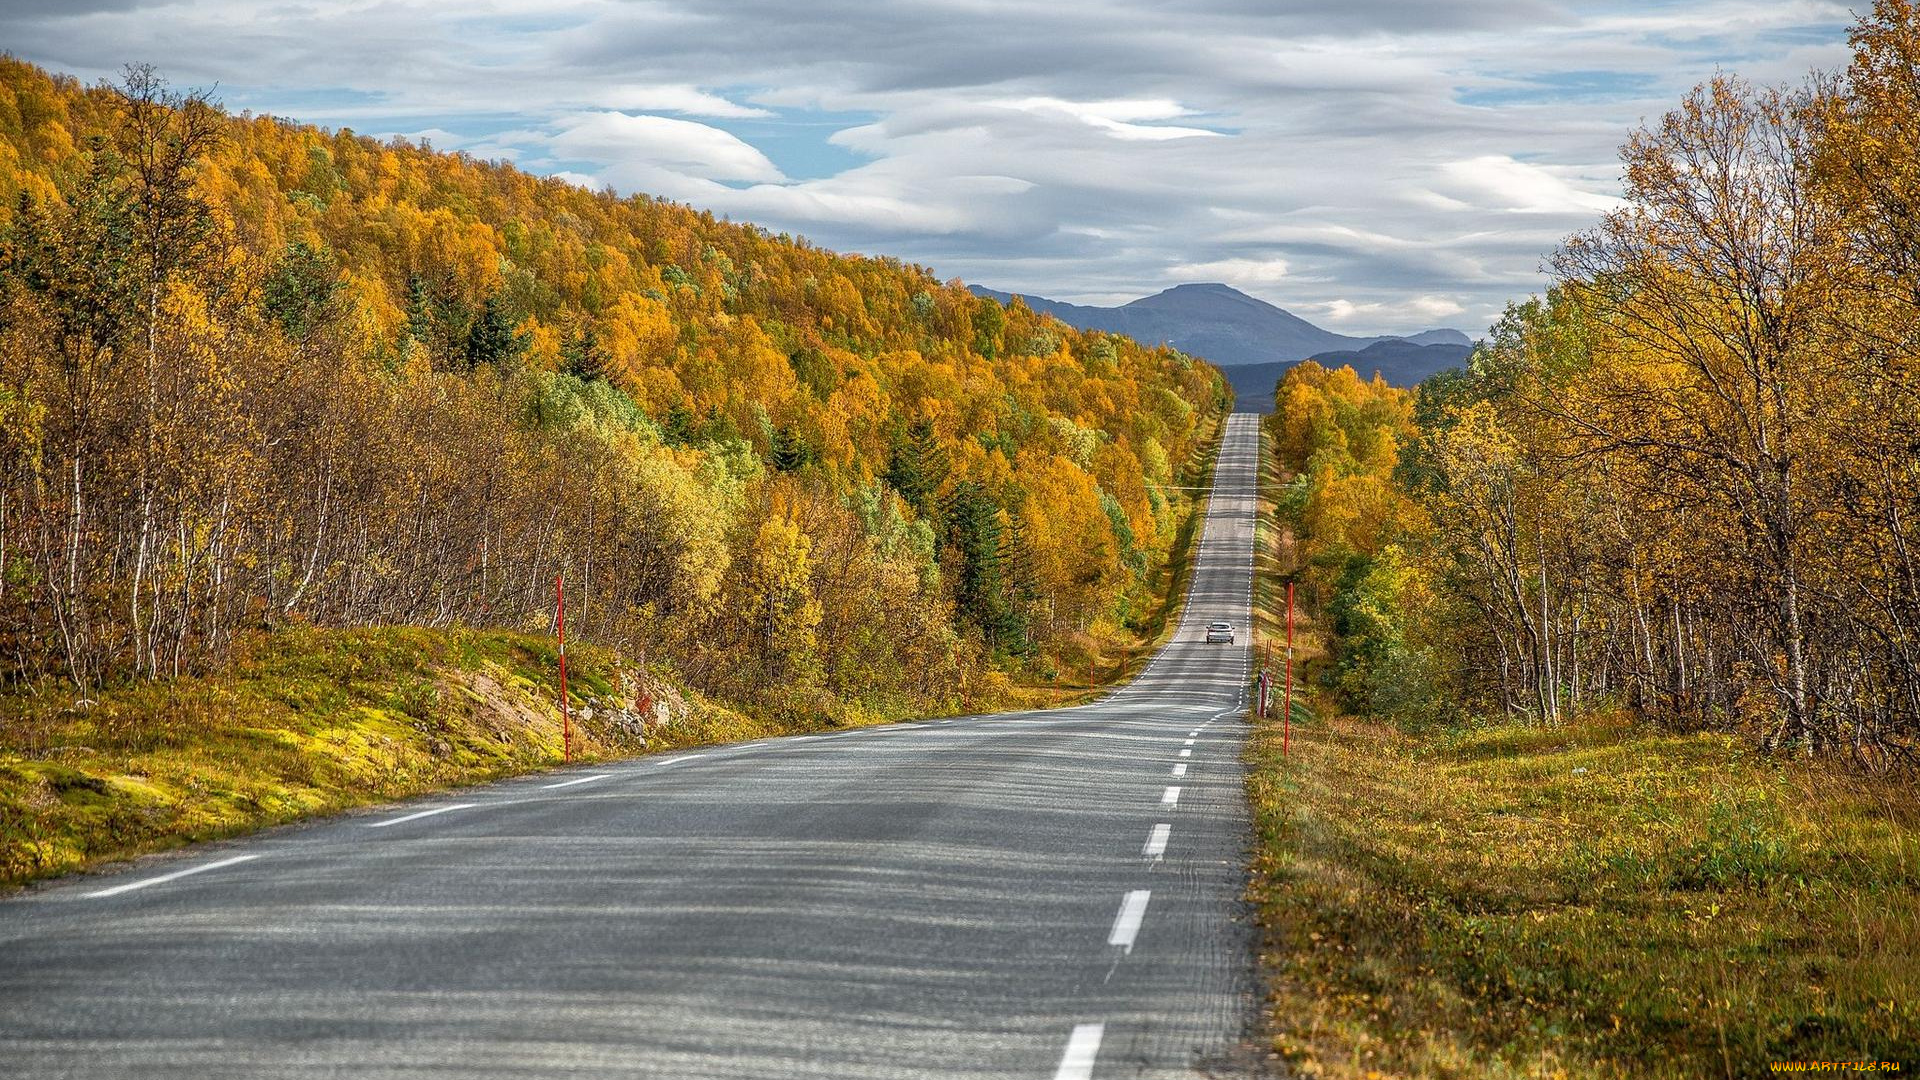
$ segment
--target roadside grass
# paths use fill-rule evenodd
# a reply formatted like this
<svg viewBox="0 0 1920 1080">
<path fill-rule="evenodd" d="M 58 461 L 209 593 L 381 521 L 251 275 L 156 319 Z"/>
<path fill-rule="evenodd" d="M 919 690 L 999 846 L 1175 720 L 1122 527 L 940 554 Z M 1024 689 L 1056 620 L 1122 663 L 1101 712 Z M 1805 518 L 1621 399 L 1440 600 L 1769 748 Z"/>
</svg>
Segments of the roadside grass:
<svg viewBox="0 0 1920 1080">
<path fill-rule="evenodd" d="M 251 639 L 219 675 L 127 684 L 100 691 L 94 703 L 77 702 L 70 687 L 44 687 L 0 695 L 0 884 L 16 884 L 101 861 L 553 766 L 562 758 L 555 655 L 551 639 L 504 632 L 438 631 L 402 627 L 346 630 L 292 629 Z M 569 683 L 575 709 L 574 757 L 589 761 L 691 743 L 753 737 L 774 727 L 701 701 L 692 701 L 684 719 L 647 736 L 614 724 L 615 706 L 632 701 L 634 672 L 608 651 L 577 645 L 569 651 Z"/>
<path fill-rule="evenodd" d="M 1420 734 L 1346 718 L 1302 721 L 1297 711 L 1291 759 L 1280 760 L 1277 724 L 1261 724 L 1250 749 L 1256 844 L 1253 893 L 1265 923 L 1272 1048 L 1302 1075 L 1338 1077 L 1746 1077 L 1768 1072 L 1768 1061 L 1877 1059 L 1920 1064 L 1920 800 L 1903 784 L 1766 760 L 1725 735 L 1665 734 L 1605 719 L 1552 729 L 1504 727 Z"/>
</svg>

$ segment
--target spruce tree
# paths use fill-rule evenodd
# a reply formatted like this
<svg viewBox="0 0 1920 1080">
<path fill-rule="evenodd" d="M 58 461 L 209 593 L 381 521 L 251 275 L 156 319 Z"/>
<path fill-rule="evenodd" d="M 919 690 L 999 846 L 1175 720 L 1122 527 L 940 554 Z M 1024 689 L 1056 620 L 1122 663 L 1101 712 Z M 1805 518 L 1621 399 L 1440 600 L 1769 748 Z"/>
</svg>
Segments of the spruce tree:
<svg viewBox="0 0 1920 1080">
<path fill-rule="evenodd" d="M 497 297 L 489 296 L 485 301 L 467 336 L 465 351 L 466 366 L 471 370 L 485 364 L 499 365 L 519 359 L 527 350 L 530 344 L 530 336 L 516 331 L 512 321 Z"/>
</svg>

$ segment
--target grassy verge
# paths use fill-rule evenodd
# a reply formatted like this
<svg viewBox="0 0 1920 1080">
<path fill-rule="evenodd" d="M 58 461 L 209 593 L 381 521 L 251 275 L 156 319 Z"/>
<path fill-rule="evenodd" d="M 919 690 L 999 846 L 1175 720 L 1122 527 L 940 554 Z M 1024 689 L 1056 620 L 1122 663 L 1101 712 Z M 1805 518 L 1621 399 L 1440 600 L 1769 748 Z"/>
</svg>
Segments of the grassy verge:
<svg viewBox="0 0 1920 1080">
<path fill-rule="evenodd" d="M 1772 761 L 1721 735 L 1664 733 L 1602 717 L 1551 729 L 1507 725 L 1417 732 L 1341 716 L 1311 690 L 1296 702 L 1290 754 L 1283 759 L 1278 720 L 1258 721 L 1249 748 L 1248 788 L 1256 829 L 1250 893 L 1261 915 L 1271 1050 L 1298 1075 L 1349 1078 L 1747 1077 L 1771 1074 L 1770 1062 L 1875 1060 L 1920 1065 L 1920 796 L 1910 785 Z M 1258 531 L 1257 643 L 1281 633 L 1285 576 L 1294 569 L 1291 537 L 1269 498 L 1281 478 L 1265 460 Z M 1296 638 L 1308 688 L 1324 665 L 1322 637 L 1312 618 L 1303 618 Z"/>
<path fill-rule="evenodd" d="M 552 766 L 562 758 L 554 653 L 549 639 L 509 633 L 384 628 L 349 630 L 292 630 L 255 638 L 219 676 L 133 684 L 101 692 L 93 703 L 77 702 L 65 687 L 0 697 L 0 884 L 14 884 L 110 859 Z M 570 687 L 575 703 L 574 756 L 592 760 L 693 743 L 753 737 L 776 727 L 700 701 L 687 702 L 649 679 L 648 687 L 679 702 L 674 723 L 646 733 L 628 708 L 640 687 L 639 674 L 606 651 L 578 646 L 569 651 Z"/>
<path fill-rule="evenodd" d="M 1262 726 L 1251 750 L 1258 845 L 1255 894 L 1268 929 L 1273 1047 L 1303 1074 L 1339 1077 L 1744 1077 L 1764 1074 L 1773 1060 L 1920 1060 L 1920 804 L 1903 785 L 1770 763 L 1725 736 L 1660 734 L 1601 720 L 1554 730 L 1496 728 L 1416 737 L 1379 724 L 1337 719 L 1296 725 L 1291 760 L 1282 763 L 1273 726 Z"/>
</svg>

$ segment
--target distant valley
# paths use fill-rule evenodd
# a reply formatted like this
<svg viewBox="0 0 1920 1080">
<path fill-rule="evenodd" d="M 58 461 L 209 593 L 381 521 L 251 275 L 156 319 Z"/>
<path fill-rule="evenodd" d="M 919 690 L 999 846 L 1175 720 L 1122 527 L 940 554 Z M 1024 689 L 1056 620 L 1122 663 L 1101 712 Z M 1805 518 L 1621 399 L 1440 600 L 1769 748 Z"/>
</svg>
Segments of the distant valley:
<svg viewBox="0 0 1920 1080">
<path fill-rule="evenodd" d="M 1460 330 L 1441 328 L 1409 336 L 1354 337 L 1326 330 L 1281 308 L 1221 283 L 1184 284 L 1116 307 L 1084 306 L 971 285 L 971 292 L 1006 303 L 1018 296 L 1033 311 L 1050 314 L 1073 327 L 1123 333 L 1145 344 L 1165 343 L 1222 367 L 1235 391 L 1240 409 L 1270 412 L 1275 381 L 1294 363 L 1310 358 L 1330 366 L 1350 365 L 1367 378 L 1377 371 L 1392 385 L 1411 386 L 1438 371 L 1464 363 L 1473 341 Z"/>
</svg>

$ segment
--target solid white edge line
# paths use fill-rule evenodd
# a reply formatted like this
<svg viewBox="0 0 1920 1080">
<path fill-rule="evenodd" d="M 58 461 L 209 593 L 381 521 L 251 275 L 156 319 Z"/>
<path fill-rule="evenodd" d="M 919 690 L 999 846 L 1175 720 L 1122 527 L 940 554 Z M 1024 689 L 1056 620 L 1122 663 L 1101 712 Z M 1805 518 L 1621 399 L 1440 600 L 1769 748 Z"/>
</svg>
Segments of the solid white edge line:
<svg viewBox="0 0 1920 1080">
<path fill-rule="evenodd" d="M 210 863 L 173 872 L 155 877 L 85 893 L 84 896 L 90 898 L 100 898 L 112 896 L 249 861 L 260 857 L 255 855 L 240 855 Z"/>
<path fill-rule="evenodd" d="M 1168 806 L 1177 805 L 1182 789 L 1180 786 L 1168 786 L 1163 793 L 1161 803 Z"/>
<path fill-rule="evenodd" d="M 395 825 L 445 813 L 465 809 L 472 808 L 477 804 L 455 804 L 426 810 L 378 822 L 368 823 L 367 828 L 380 828 Z"/>
<path fill-rule="evenodd" d="M 613 774 L 600 774 L 582 777 L 540 786 L 542 790 L 551 790 L 569 787 L 608 779 Z"/>
<path fill-rule="evenodd" d="M 1170 835 L 1171 823 L 1157 823 L 1153 827 L 1143 849 L 1143 857 L 1150 858 L 1159 858 L 1164 854 Z"/>
<path fill-rule="evenodd" d="M 1151 895 L 1150 890 L 1135 890 L 1127 892 L 1109 935 L 1109 945 L 1119 947 L 1130 953 L 1144 918 Z"/>
<path fill-rule="evenodd" d="M 1104 1023 L 1077 1024 L 1073 1030 L 1053 1080 L 1091 1080 L 1092 1072 L 1104 1031 Z"/>
</svg>

